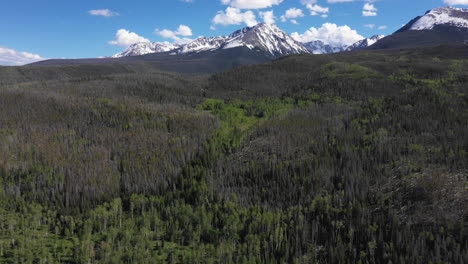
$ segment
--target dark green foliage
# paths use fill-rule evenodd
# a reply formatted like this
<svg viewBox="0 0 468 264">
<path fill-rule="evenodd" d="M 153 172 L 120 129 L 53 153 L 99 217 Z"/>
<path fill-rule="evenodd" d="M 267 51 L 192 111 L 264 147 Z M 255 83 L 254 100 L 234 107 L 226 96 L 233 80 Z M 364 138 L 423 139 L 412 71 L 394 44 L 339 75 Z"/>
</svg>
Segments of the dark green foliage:
<svg viewBox="0 0 468 264">
<path fill-rule="evenodd" d="M 0 87 L 0 263 L 468 263 L 468 257 L 468 96 L 468 62 L 420 55 L 412 58 L 408 52 L 387 54 L 362 52 L 342 55 L 287 57 L 269 64 L 244 67 L 207 77 L 185 76 L 160 72 L 114 72 L 100 75 L 86 72 L 66 79 L 28 76 Z M 78 66 L 62 67 L 65 72 Z"/>
</svg>

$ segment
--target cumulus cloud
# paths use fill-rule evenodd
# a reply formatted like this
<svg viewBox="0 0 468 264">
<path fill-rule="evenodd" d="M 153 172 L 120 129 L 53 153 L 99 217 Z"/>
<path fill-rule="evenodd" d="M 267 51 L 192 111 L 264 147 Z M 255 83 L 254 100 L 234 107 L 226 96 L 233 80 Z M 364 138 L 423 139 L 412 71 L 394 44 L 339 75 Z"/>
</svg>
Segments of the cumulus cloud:
<svg viewBox="0 0 468 264">
<path fill-rule="evenodd" d="M 385 25 L 381 25 L 383 26 L 379 26 L 378 29 L 381 30 L 387 29 L 387 26 Z"/>
<path fill-rule="evenodd" d="M 299 17 L 304 17 L 304 14 L 302 9 L 295 8 L 291 8 L 287 10 L 284 15 L 281 16 L 281 20 L 282 22 L 286 22 L 289 19 L 291 19 L 291 22 L 294 23 L 292 20 L 293 20 L 297 22 L 295 19 Z"/>
<path fill-rule="evenodd" d="M 165 38 L 172 38 L 176 37 L 175 32 L 167 29 L 162 29 L 164 30 L 156 30 L 156 34 L 157 34 Z"/>
<path fill-rule="evenodd" d="M 377 16 L 377 12 L 378 10 L 373 4 L 367 3 L 365 5 L 364 3 L 362 14 L 364 16 Z"/>
<path fill-rule="evenodd" d="M 260 17 L 264 20 L 265 23 L 270 24 L 274 24 L 276 19 L 276 17 L 274 15 L 274 11 L 272 10 L 268 11 L 262 12 L 259 13 Z"/>
<path fill-rule="evenodd" d="M 312 27 L 308 30 L 301 34 L 294 32 L 291 36 L 295 39 L 300 42 L 308 42 L 318 40 L 320 40 L 327 44 L 334 46 L 351 45 L 355 43 L 360 40 L 365 39 L 357 31 L 352 29 L 347 25 L 343 26 L 339 26 L 335 24 L 331 23 L 325 23 L 319 28 Z"/>
<path fill-rule="evenodd" d="M 176 35 L 185 36 L 192 36 L 193 34 L 191 28 L 185 25 L 180 25 L 175 33 Z"/>
<path fill-rule="evenodd" d="M 221 0 L 221 3 L 235 8 L 242 9 L 258 9 L 267 8 L 271 7 L 275 5 L 278 5 L 284 1 L 285 0 Z"/>
<path fill-rule="evenodd" d="M 45 58 L 43 58 L 39 55 L 26 52 L 17 51 L 9 48 L 4 47 L 0 47 L 0 65 L 11 66 L 16 66 L 23 65 L 43 60 L 45 60 Z"/>
<path fill-rule="evenodd" d="M 468 5 L 468 0 L 444 0 L 444 4 L 445 3 L 449 5 Z"/>
<path fill-rule="evenodd" d="M 227 7 L 225 11 L 219 11 L 216 15 L 212 20 L 213 24 L 217 25 L 217 24 L 226 26 L 227 25 L 239 25 L 243 23 L 244 23 L 248 26 L 253 26 L 257 24 L 257 22 L 255 14 L 251 11 L 241 12 L 242 11 L 238 8 L 231 7 Z"/>
<path fill-rule="evenodd" d="M 174 31 L 167 29 L 160 30 L 158 29 L 155 30 L 155 33 L 165 38 L 169 38 L 173 40 L 175 44 L 184 44 L 188 43 L 192 41 L 192 39 L 188 38 L 181 38 L 181 36 L 184 37 L 191 36 L 193 35 L 192 30 L 189 26 L 183 25 L 179 25 L 179 27 Z"/>
<path fill-rule="evenodd" d="M 315 5 L 309 4 L 307 4 L 306 7 L 310 12 L 310 15 L 314 16 L 318 16 L 319 15 L 325 18 L 326 17 L 328 17 L 329 9 L 330 8 L 323 7 L 316 4 Z"/>
<path fill-rule="evenodd" d="M 115 36 L 115 40 L 109 41 L 109 44 L 114 45 L 120 46 L 121 47 L 125 47 L 125 48 L 133 44 L 137 43 L 146 42 L 150 42 L 148 39 L 144 38 L 133 32 L 131 32 L 125 29 L 122 29 L 118 30 Z"/>
<path fill-rule="evenodd" d="M 90 10 L 87 12 L 91 15 L 98 16 L 110 17 L 114 16 L 118 16 L 120 14 L 112 11 L 108 9 L 97 9 L 95 10 Z"/>
</svg>

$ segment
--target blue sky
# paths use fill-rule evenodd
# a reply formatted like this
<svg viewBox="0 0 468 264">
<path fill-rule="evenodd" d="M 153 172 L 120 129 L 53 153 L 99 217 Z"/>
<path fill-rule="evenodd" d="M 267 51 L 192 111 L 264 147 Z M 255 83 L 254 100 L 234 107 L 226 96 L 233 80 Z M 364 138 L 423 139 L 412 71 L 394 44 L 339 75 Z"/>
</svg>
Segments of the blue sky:
<svg viewBox="0 0 468 264">
<path fill-rule="evenodd" d="M 181 42 L 201 36 L 211 36 L 226 35 L 237 29 L 255 22 L 262 22 L 265 17 L 270 18 L 275 17 L 275 23 L 290 34 L 297 32 L 296 37 L 307 37 L 304 33 L 312 27 L 323 30 L 309 37 L 335 30 L 340 31 L 344 39 L 351 35 L 369 37 L 375 34 L 390 34 L 415 17 L 430 9 L 451 4 L 464 3 L 461 7 L 468 7 L 468 0 L 191 0 L 62 0 L 3 0 L 0 9 L 0 64 L 21 64 L 22 55 L 29 57 L 35 55 L 45 58 L 81 58 L 110 56 L 124 49 L 129 42 L 142 39 L 152 41 L 176 41 Z M 13 61 L 17 54 L 19 62 L 5 62 L 1 57 L 8 53 Z M 116 38 L 117 31 L 122 29 L 121 36 Z M 287 10 L 291 10 L 288 17 L 283 17 Z M 329 23 L 327 28 L 323 28 L 324 23 Z M 178 31 L 180 24 L 184 26 Z"/>
</svg>

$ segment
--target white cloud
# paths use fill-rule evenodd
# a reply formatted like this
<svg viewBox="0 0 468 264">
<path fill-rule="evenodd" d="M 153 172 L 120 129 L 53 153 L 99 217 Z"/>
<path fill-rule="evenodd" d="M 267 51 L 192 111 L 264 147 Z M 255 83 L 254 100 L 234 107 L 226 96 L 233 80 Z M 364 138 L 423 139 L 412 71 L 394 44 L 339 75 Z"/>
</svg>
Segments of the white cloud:
<svg viewBox="0 0 468 264">
<path fill-rule="evenodd" d="M 173 40 L 175 44 L 186 44 L 194 40 L 187 38 L 182 38 L 179 36 L 188 37 L 186 36 L 191 36 L 193 35 L 192 31 L 190 27 L 185 25 L 179 25 L 179 27 L 174 31 L 167 29 L 160 30 L 158 29 L 155 30 L 155 33 L 165 38 L 169 38 Z"/>
<path fill-rule="evenodd" d="M 364 27 L 372 29 L 375 27 L 375 24 L 368 24 L 364 25 Z"/>
<path fill-rule="evenodd" d="M 364 16 L 377 16 L 377 12 L 378 10 L 373 4 L 367 3 L 365 5 L 364 3 L 362 14 Z"/>
<path fill-rule="evenodd" d="M 175 33 L 176 35 L 185 36 L 192 36 L 193 34 L 191 28 L 185 25 L 180 25 Z"/>
<path fill-rule="evenodd" d="M 160 31 L 158 30 L 156 30 L 156 34 L 157 34 L 165 38 L 172 38 L 176 37 L 175 31 L 174 33 L 173 31 L 166 29 L 164 29 Z"/>
<path fill-rule="evenodd" d="M 125 29 L 122 29 L 118 30 L 115 36 L 115 40 L 109 41 L 109 44 L 114 45 L 120 46 L 125 48 L 133 44 L 143 42 L 150 42 L 148 39 L 144 38 L 133 32 L 131 32 Z"/>
<path fill-rule="evenodd" d="M 298 25 L 299 23 L 297 20 L 293 19 L 291 19 L 290 22 L 294 24 Z"/>
<path fill-rule="evenodd" d="M 358 31 L 351 29 L 348 25 L 343 26 L 339 26 L 335 24 L 329 23 L 324 23 L 321 28 L 316 28 L 312 27 L 308 30 L 301 34 L 296 32 L 292 33 L 292 37 L 298 41 L 303 42 L 308 42 L 318 40 L 320 40 L 327 44 L 334 46 L 351 45 L 355 43 L 360 40 L 365 38 L 356 32 Z"/>
<path fill-rule="evenodd" d="M 269 11 L 261 12 L 259 14 L 262 19 L 263 17 L 264 22 L 268 24 L 274 24 L 276 19 L 276 17 L 274 15 L 274 11 L 272 10 Z"/>
<path fill-rule="evenodd" d="M 330 8 L 323 7 L 316 4 L 315 5 L 307 4 L 306 7 L 310 12 L 310 15 L 315 16 L 320 15 L 323 17 L 328 17 L 329 9 Z"/>
<path fill-rule="evenodd" d="M 259 9 L 272 7 L 273 5 L 277 5 L 283 2 L 285 0 L 221 0 L 221 3 L 235 8 L 242 9 Z"/>
<path fill-rule="evenodd" d="M 45 60 L 45 58 L 43 58 L 39 55 L 26 52 L 17 51 L 9 48 L 4 47 L 0 47 L 0 65 L 12 66 L 16 66 L 23 65 L 43 60 Z"/>
<path fill-rule="evenodd" d="M 302 9 L 295 8 L 291 8 L 287 10 L 283 16 L 281 16 L 281 20 L 282 22 L 286 22 L 289 19 L 294 19 L 300 17 L 304 17 L 304 14 Z"/>
<path fill-rule="evenodd" d="M 180 1 L 188 3 L 191 3 L 195 1 L 193 0 L 180 0 Z"/>
<path fill-rule="evenodd" d="M 376 12 L 377 10 L 373 4 L 367 3 L 365 4 L 364 5 L 363 10 L 369 11 L 373 11 Z"/>
<path fill-rule="evenodd" d="M 378 29 L 381 30 L 387 29 L 387 26 L 385 25 L 381 25 L 383 26 L 379 26 Z"/>
<path fill-rule="evenodd" d="M 444 0 L 444 4 L 445 3 L 449 5 L 468 5 L 468 0 Z"/>
<path fill-rule="evenodd" d="M 248 26 L 253 26 L 257 24 L 256 18 L 255 14 L 251 11 L 241 12 L 242 11 L 238 8 L 231 7 L 227 7 L 225 11 L 219 11 L 216 15 L 212 20 L 213 24 L 228 25 L 239 25 L 243 23 L 244 23 Z"/>
<path fill-rule="evenodd" d="M 101 16 L 108 17 L 117 16 L 120 14 L 112 11 L 108 9 L 98 9 L 96 10 L 89 10 L 88 13 L 95 16 Z"/>
</svg>

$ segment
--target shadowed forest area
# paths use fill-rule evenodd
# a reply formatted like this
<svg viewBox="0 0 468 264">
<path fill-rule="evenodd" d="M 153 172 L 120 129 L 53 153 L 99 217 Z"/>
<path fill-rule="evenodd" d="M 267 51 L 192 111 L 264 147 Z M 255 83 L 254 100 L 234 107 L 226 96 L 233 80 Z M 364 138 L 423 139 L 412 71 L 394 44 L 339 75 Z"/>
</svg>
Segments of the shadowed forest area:
<svg viewBox="0 0 468 264">
<path fill-rule="evenodd" d="M 269 63 L 241 67 L 209 75 L 185 75 L 160 71 L 143 63 L 127 64 L 0 67 L 0 263 L 362 263 L 468 263 L 468 62 L 465 49 L 452 49 L 446 54 L 433 48 L 391 52 L 365 51 L 326 55 L 301 55 L 285 57 Z"/>
</svg>

